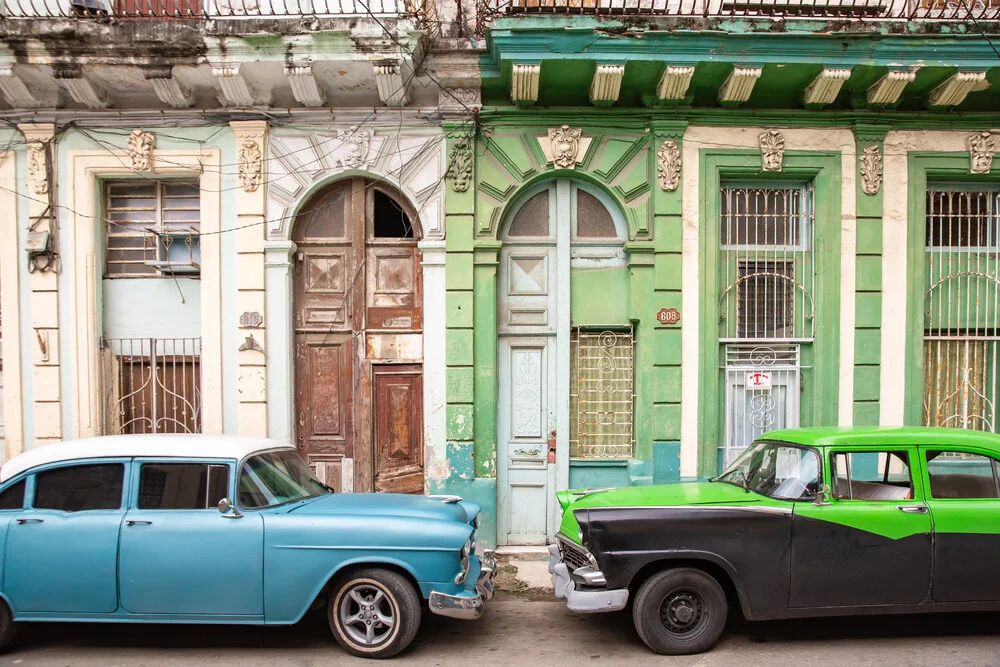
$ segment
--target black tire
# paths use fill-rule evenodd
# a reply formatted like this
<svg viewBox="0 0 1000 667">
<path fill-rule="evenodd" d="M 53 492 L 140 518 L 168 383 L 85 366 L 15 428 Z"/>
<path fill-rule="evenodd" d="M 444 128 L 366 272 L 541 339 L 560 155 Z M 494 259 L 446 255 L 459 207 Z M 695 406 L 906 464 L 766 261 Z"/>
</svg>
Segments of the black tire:
<svg viewBox="0 0 1000 667">
<path fill-rule="evenodd" d="M 0 652 L 5 652 L 17 635 L 20 628 L 20 624 L 14 621 L 9 607 L 6 602 L 0 599 Z"/>
<path fill-rule="evenodd" d="M 355 656 L 379 659 L 389 658 L 404 650 L 416 636 L 421 620 L 421 599 L 410 582 L 398 573 L 383 569 L 372 568 L 356 571 L 338 581 L 331 591 L 328 601 L 327 614 L 332 633 L 342 647 Z"/>
<path fill-rule="evenodd" d="M 652 576 L 641 586 L 635 599 L 632 612 L 634 625 L 641 639 L 652 650 L 665 655 L 682 655 L 699 653 L 709 650 L 716 642 L 724 629 L 729 607 L 723 589 L 711 575 L 695 568 L 677 568 L 663 571 Z"/>
</svg>

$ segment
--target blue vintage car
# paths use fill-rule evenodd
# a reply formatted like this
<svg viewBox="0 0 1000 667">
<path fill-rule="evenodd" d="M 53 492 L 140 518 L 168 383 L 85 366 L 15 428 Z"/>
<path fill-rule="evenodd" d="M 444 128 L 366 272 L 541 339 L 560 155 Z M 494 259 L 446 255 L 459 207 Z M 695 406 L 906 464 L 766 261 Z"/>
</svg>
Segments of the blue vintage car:
<svg viewBox="0 0 1000 667">
<path fill-rule="evenodd" d="M 294 624 L 312 607 L 324 605 L 333 635 L 350 654 L 381 659 L 402 651 L 415 637 L 421 618 L 421 598 L 427 599 L 430 612 L 456 618 L 477 619 L 493 592 L 494 565 L 490 551 L 475 556 L 475 532 L 480 506 L 457 498 L 370 494 L 338 494 L 314 479 L 292 446 L 272 441 L 219 436 L 145 435 L 96 438 L 40 447 L 12 459 L 0 468 L 0 543 L 2 550 L 0 597 L 0 648 L 11 641 L 20 623 L 33 621 Z"/>
</svg>

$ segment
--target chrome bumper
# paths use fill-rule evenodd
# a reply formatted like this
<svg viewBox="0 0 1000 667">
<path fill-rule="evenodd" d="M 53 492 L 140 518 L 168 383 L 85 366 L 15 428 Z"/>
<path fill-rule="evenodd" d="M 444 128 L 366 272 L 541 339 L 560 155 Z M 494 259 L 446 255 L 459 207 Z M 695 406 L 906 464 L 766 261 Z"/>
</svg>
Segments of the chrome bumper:
<svg viewBox="0 0 1000 667">
<path fill-rule="evenodd" d="M 568 608 L 572 611 L 582 613 L 595 613 L 617 611 L 626 607 L 629 595 L 628 589 L 577 589 L 576 584 L 571 577 L 567 566 L 563 561 L 558 545 L 554 544 L 549 546 L 549 571 L 552 575 L 555 597 L 566 600 Z M 603 581 L 603 576 L 599 571 L 589 567 L 583 567 L 576 571 L 577 575 L 585 579 L 595 581 Z"/>
<path fill-rule="evenodd" d="M 438 615 L 465 620 L 474 620 L 482 617 L 485 603 L 492 599 L 494 595 L 493 581 L 496 574 L 496 566 L 493 550 L 486 550 L 480 558 L 480 569 L 476 582 L 474 590 L 467 589 L 459 594 L 449 594 L 435 591 L 430 594 L 428 601 L 430 611 Z"/>
</svg>

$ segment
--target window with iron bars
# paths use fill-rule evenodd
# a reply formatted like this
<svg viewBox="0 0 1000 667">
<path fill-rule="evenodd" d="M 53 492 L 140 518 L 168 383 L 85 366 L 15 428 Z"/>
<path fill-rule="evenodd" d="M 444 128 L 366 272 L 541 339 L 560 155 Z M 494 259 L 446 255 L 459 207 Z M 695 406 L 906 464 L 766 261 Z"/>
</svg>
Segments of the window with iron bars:
<svg viewBox="0 0 1000 667">
<path fill-rule="evenodd" d="M 725 183 L 720 190 L 720 338 L 733 341 L 748 340 L 807 339 L 812 337 L 813 280 L 812 233 L 812 188 L 807 184 Z"/>
<path fill-rule="evenodd" d="M 107 220 L 105 278 L 156 277 L 165 274 L 197 275 L 200 271 L 200 189 L 197 181 L 133 181 L 107 182 L 105 188 L 105 212 Z"/>
<path fill-rule="evenodd" d="M 570 390 L 570 456 L 581 458 L 630 458 L 633 452 L 634 438 L 633 422 L 634 406 L 634 334 L 631 326 L 609 328 L 575 328 L 571 335 Z"/>
<path fill-rule="evenodd" d="M 104 391 L 104 431 L 106 435 L 162 433 L 200 433 L 202 427 L 200 362 L 201 338 L 131 338 L 131 339 L 102 339 L 102 376 Z"/>
<path fill-rule="evenodd" d="M 926 196 L 924 314 L 925 318 L 924 353 L 923 421 L 925 425 L 996 431 L 996 406 L 998 383 L 997 365 L 1000 340 L 1000 271 L 997 257 L 1000 222 L 1000 187 L 959 184 L 929 184 Z"/>
</svg>

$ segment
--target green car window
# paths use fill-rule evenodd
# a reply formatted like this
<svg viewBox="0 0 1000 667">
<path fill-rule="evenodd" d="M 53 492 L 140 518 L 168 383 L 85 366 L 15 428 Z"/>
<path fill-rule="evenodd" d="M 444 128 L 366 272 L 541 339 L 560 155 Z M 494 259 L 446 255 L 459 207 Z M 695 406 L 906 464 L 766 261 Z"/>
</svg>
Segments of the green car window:
<svg viewBox="0 0 1000 667">
<path fill-rule="evenodd" d="M 913 499 L 912 485 L 908 455 L 904 452 L 885 451 L 881 452 L 839 452 L 832 455 L 833 484 L 835 497 L 844 500 L 861 500 L 872 501 Z"/>
<path fill-rule="evenodd" d="M 930 484 L 931 497 L 935 499 L 1000 499 L 1000 481 L 997 476 L 997 463 L 994 459 L 981 455 L 964 452 L 938 450 L 926 452 L 928 477 Z"/>
<path fill-rule="evenodd" d="M 780 500 L 815 500 L 820 478 L 820 460 L 816 450 L 784 443 L 762 441 L 750 446 L 716 481 L 737 485 L 756 493 Z"/>
</svg>

